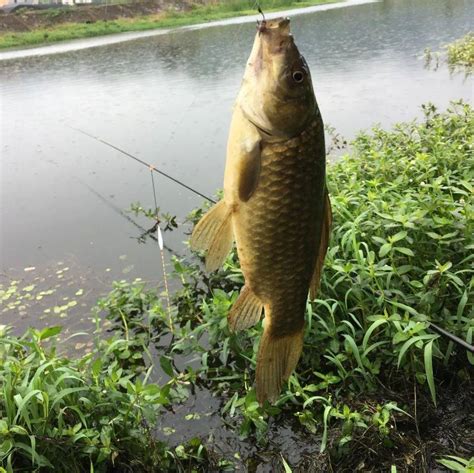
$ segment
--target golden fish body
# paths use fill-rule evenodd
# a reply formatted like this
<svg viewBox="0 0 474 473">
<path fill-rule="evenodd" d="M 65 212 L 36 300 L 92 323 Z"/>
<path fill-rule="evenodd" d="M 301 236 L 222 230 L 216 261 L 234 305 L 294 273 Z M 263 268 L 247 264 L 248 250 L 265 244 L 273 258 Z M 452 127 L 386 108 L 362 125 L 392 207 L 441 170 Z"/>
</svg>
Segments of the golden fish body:
<svg viewBox="0 0 474 473">
<path fill-rule="evenodd" d="M 240 203 L 233 216 L 233 227 L 239 258 L 246 284 L 262 302 L 270 319 L 265 322 L 276 336 L 290 334 L 302 328 L 308 291 L 315 265 L 317 248 L 319 244 L 323 211 L 325 164 L 323 131 L 321 120 L 316 118 L 298 137 L 289 140 L 273 142 L 262 142 L 260 179 L 252 197 L 245 203 Z"/>
<path fill-rule="evenodd" d="M 260 342 L 256 378 L 257 397 L 260 402 L 276 400 L 283 384 L 295 367 L 300 356 L 303 342 L 305 305 L 310 287 L 315 294 L 327 245 L 330 220 L 330 210 L 325 187 L 325 152 L 323 122 L 316 104 L 308 70 L 289 33 L 289 19 L 268 21 L 259 28 L 235 108 L 229 136 L 224 184 L 224 198 L 203 217 L 194 230 L 191 241 L 192 248 L 207 250 L 206 266 L 210 271 L 220 266 L 235 241 L 246 284 L 227 318 L 232 330 L 246 329 L 259 321 L 263 308 L 265 312 L 264 332 Z"/>
</svg>

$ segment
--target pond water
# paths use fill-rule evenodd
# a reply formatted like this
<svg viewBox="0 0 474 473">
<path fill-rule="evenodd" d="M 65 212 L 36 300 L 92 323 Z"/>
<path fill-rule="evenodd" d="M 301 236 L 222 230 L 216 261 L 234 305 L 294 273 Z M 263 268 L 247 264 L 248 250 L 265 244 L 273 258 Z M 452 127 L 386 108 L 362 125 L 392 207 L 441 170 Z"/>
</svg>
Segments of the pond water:
<svg viewBox="0 0 474 473">
<path fill-rule="evenodd" d="M 110 142 L 211 196 L 222 184 L 227 134 L 232 110 L 254 34 L 255 24 L 233 22 L 205 28 L 183 29 L 112 44 L 110 39 L 95 39 L 93 48 L 80 49 L 61 47 L 58 54 L 33 55 L 0 53 L 1 144 L 0 240 L 2 284 L 9 285 L 13 279 L 41 290 L 66 284 L 72 289 L 82 288 L 93 300 L 113 279 L 138 277 L 160 281 L 161 265 L 156 243 L 139 244 L 136 237 L 151 223 L 127 213 L 131 203 L 139 201 L 148 208 L 154 204 L 149 170 L 136 162 L 72 129 L 76 127 Z M 472 30 L 474 2 L 466 0 L 386 0 L 380 2 L 350 5 L 295 15 L 291 23 L 294 36 L 311 69 L 315 90 L 324 120 L 346 138 L 353 138 L 358 131 L 377 123 L 388 126 L 420 115 L 420 104 L 430 101 L 443 108 L 453 99 L 472 100 L 472 82 L 461 74 L 451 74 L 443 64 L 435 71 L 424 68 L 423 49 L 439 50 L 442 45 Z M 180 223 L 192 209 L 201 204 L 203 199 L 155 174 L 158 203 L 162 211 L 177 215 Z M 184 253 L 187 225 L 164 236 L 171 255 Z M 0 320 L 20 326 L 32 323 L 25 308 L 11 307 Z"/>
</svg>

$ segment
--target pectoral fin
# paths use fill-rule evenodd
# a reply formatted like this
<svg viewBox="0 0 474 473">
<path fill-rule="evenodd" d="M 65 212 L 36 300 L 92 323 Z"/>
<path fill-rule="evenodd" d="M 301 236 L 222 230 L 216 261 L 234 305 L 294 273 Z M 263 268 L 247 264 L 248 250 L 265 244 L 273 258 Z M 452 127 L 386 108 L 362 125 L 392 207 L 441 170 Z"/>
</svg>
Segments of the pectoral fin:
<svg viewBox="0 0 474 473">
<path fill-rule="evenodd" d="M 203 216 L 194 229 L 190 242 L 191 248 L 197 250 L 203 250 L 207 251 L 206 260 L 206 270 L 210 272 L 216 270 L 221 266 L 232 247 L 233 239 L 231 211 L 223 200 L 216 204 Z"/>
<path fill-rule="evenodd" d="M 261 168 L 262 137 L 259 131 L 243 114 L 241 108 L 237 106 L 235 110 L 231 125 L 227 151 L 227 159 L 224 183 L 224 192 L 226 201 L 232 206 L 247 202 L 250 199 L 258 185 Z"/>
<path fill-rule="evenodd" d="M 328 193 L 326 188 L 323 221 L 320 244 L 317 254 L 317 258 L 310 286 L 310 298 L 311 300 L 315 299 L 318 291 L 325 257 L 329 243 L 330 233 L 332 222 L 332 213 L 330 201 Z"/>
<path fill-rule="evenodd" d="M 249 200 L 256 188 L 260 177 L 261 157 L 260 140 L 252 143 L 252 147 L 242 154 L 241 159 L 240 173 L 238 183 L 238 193 L 240 201 L 245 202 Z"/>
</svg>

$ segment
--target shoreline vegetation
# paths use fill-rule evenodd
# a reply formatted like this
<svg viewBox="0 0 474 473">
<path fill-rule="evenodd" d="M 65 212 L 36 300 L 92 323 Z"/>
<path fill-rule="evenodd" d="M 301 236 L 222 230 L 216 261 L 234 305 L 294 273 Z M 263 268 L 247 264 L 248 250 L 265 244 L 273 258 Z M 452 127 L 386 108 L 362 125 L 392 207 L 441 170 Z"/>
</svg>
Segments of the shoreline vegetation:
<svg viewBox="0 0 474 473">
<path fill-rule="evenodd" d="M 428 48 L 425 49 L 424 54 L 426 67 L 431 67 L 436 70 L 439 66 L 441 62 L 445 62 L 451 72 L 464 71 L 465 75 L 468 76 L 472 74 L 474 70 L 474 32 L 470 32 L 460 38 L 450 43 L 444 45 L 442 51 L 432 51 Z"/>
<path fill-rule="evenodd" d="M 28 24 L 28 17 L 32 15 L 41 15 L 51 20 L 52 25 L 47 27 L 36 25 L 31 21 L 31 31 L 5 31 L 0 33 L 0 49 L 23 47 L 48 44 L 60 41 L 88 38 L 126 32 L 133 32 L 193 25 L 240 16 L 257 15 L 256 3 L 252 0 L 218 0 L 201 3 L 189 2 L 171 2 L 155 13 L 143 15 L 137 12 L 137 16 L 98 20 L 91 19 L 94 13 L 94 9 L 101 9 L 101 13 L 106 7 L 102 6 L 76 6 L 63 9 L 51 9 L 40 11 L 18 11 L 8 15 L 22 15 L 23 23 Z M 260 5 L 264 12 L 269 13 L 284 9 L 292 9 L 339 2 L 345 0 L 260 0 Z M 87 10 L 92 15 L 86 16 L 79 22 L 62 22 L 61 18 L 74 9 L 81 14 Z M 133 4 L 127 4 L 127 9 L 133 8 Z"/>
<path fill-rule="evenodd" d="M 99 301 L 93 316 L 95 326 L 93 350 L 72 358 L 54 348 L 61 327 L 32 328 L 23 336 L 10 335 L 7 327 L 0 328 L 0 472 L 49 471 L 53 464 L 58 471 L 82 472 L 227 471 L 249 468 L 270 457 L 272 471 L 345 472 L 360 471 L 417 473 L 430 470 L 468 472 L 473 468 L 474 421 L 472 413 L 474 355 L 429 330 L 431 321 L 472 344 L 474 337 L 474 252 L 473 163 L 474 110 L 460 100 L 441 112 L 431 104 L 423 105 L 424 119 L 400 124 L 388 130 L 377 127 L 356 137 L 350 154 L 328 168 L 328 184 L 335 221 L 317 300 L 308 301 L 303 355 L 296 371 L 287 382 L 276 405 L 257 404 L 254 387 L 256 352 L 263 323 L 241 333 L 229 332 L 226 315 L 242 289 L 243 277 L 234 251 L 221 270 L 207 275 L 200 259 L 173 259 L 174 274 L 182 286 L 173 296 L 170 314 L 156 290 L 138 282 L 117 281 L 109 295 Z M 282 452 L 284 434 L 278 427 L 297 429 L 313 452 L 292 460 Z M 17 280 L 0 289 L 0 301 L 13 306 L 27 292 L 35 298 L 34 287 L 22 288 Z M 219 405 L 203 404 L 200 412 L 192 396 L 204 392 Z M 222 453 L 218 441 L 233 434 L 233 453 Z M 220 419 L 224 435 L 209 430 L 209 414 Z M 198 208 L 188 218 L 195 223 L 206 209 Z M 164 417 L 176 413 L 171 429 L 163 424 Z M 185 436 L 192 421 L 194 436 Z M 167 436 L 176 429 L 174 440 Z"/>
</svg>

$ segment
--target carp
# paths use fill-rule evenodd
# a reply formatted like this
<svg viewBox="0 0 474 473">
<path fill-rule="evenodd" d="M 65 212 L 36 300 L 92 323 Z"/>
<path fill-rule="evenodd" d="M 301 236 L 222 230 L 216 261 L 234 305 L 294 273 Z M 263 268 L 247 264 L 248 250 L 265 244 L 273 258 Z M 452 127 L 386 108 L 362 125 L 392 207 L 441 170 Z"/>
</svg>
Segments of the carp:
<svg viewBox="0 0 474 473">
<path fill-rule="evenodd" d="M 206 270 L 213 271 L 222 264 L 235 242 L 245 283 L 228 316 L 230 330 L 242 330 L 256 324 L 265 312 L 264 329 L 259 346 L 256 371 L 256 392 L 259 403 L 276 401 L 283 385 L 297 365 L 303 346 L 305 312 L 308 295 L 315 297 L 328 244 L 331 222 L 331 208 L 325 182 L 325 146 L 323 122 L 315 97 L 308 65 L 298 49 L 290 32 L 290 22 L 287 17 L 260 22 L 235 105 L 229 134 L 224 182 L 224 197 L 201 218 L 190 237 L 191 248 L 206 251 Z"/>
</svg>

